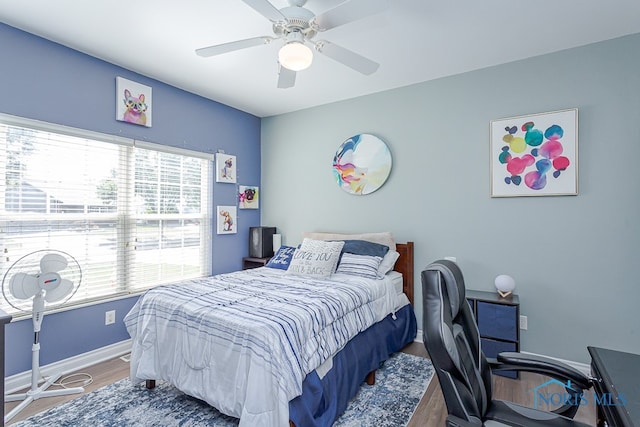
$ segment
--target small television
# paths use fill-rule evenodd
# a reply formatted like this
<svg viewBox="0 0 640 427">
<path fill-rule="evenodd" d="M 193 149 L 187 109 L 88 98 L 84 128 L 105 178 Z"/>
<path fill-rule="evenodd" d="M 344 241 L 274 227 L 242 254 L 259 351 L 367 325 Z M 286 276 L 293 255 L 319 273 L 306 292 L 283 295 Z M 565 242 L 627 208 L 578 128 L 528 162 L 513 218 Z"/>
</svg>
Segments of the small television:
<svg viewBox="0 0 640 427">
<path fill-rule="evenodd" d="M 265 258 L 273 256 L 273 236 L 276 232 L 276 227 L 271 227 L 262 226 L 258 227 L 250 227 L 249 234 L 249 257 Z"/>
</svg>

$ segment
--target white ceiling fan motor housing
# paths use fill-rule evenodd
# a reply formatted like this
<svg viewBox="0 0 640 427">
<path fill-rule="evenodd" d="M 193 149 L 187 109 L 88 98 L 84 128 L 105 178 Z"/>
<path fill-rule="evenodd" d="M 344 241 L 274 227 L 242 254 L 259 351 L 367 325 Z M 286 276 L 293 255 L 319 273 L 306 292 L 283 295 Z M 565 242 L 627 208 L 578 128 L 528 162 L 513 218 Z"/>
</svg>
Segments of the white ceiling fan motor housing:
<svg viewBox="0 0 640 427">
<path fill-rule="evenodd" d="M 273 30 L 276 35 L 286 35 L 292 32 L 299 32 L 305 35 L 306 39 L 315 36 L 316 32 L 311 26 L 310 21 L 316 17 L 314 13 L 302 7 L 294 6 L 288 6 L 279 10 L 286 19 L 286 23 L 274 23 Z"/>
</svg>

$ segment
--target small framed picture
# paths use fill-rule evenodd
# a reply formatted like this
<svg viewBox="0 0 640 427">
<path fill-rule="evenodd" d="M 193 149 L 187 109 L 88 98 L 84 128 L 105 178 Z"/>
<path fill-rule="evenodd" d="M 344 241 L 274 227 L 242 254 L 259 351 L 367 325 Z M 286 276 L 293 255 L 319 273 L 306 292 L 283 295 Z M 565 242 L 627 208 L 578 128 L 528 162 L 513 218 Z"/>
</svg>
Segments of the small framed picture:
<svg viewBox="0 0 640 427">
<path fill-rule="evenodd" d="M 152 127 L 152 88 L 148 86 L 125 79 L 121 77 L 116 77 L 116 120 L 130 123 L 147 127 Z"/>
<path fill-rule="evenodd" d="M 259 209 L 259 187 L 255 186 L 249 186 L 239 185 L 239 209 Z"/>
<path fill-rule="evenodd" d="M 216 182 L 229 183 L 236 183 L 237 172 L 236 156 L 224 154 L 225 153 L 218 153 L 216 156 Z"/>
<path fill-rule="evenodd" d="M 217 206 L 217 234 L 233 234 L 237 233 L 237 217 L 236 206 Z"/>
</svg>

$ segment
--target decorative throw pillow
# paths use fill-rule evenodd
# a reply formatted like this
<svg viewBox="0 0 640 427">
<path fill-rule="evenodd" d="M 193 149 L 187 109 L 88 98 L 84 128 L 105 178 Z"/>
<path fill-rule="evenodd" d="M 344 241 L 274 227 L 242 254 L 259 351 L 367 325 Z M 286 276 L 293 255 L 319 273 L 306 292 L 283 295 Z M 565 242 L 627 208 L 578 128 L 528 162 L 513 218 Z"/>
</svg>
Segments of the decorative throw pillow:
<svg viewBox="0 0 640 427">
<path fill-rule="evenodd" d="M 349 274 L 373 279 L 378 279 L 378 271 L 382 258 L 378 256 L 359 255 L 348 253 L 343 253 L 340 263 L 335 273 Z"/>
<path fill-rule="evenodd" d="M 294 254 L 287 270 L 287 274 L 294 274 L 315 277 L 328 277 L 334 273 L 344 244 L 342 241 L 336 242 L 314 240 L 305 238 L 299 248 L 295 250 Z"/>
<path fill-rule="evenodd" d="M 389 272 L 393 270 L 394 266 L 400 255 L 397 251 L 393 250 L 389 250 L 382 259 L 382 260 L 378 269 L 378 278 L 381 279 Z"/>
<path fill-rule="evenodd" d="M 281 246 L 277 251 L 275 255 L 270 259 L 266 265 L 268 267 L 278 269 L 287 270 L 291 261 L 293 254 L 296 249 L 295 247 L 285 246 Z"/>
</svg>

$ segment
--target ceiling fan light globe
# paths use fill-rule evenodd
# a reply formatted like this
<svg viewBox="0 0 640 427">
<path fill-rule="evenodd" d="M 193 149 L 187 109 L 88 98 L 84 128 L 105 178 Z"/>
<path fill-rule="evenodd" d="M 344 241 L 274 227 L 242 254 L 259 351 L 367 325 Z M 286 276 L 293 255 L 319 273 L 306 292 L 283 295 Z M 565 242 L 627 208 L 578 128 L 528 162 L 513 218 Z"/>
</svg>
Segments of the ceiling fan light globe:
<svg viewBox="0 0 640 427">
<path fill-rule="evenodd" d="M 284 45 L 279 51 L 278 58 L 281 65 L 286 68 L 293 71 L 301 71 L 307 68 L 311 65 L 313 58 L 313 53 L 309 47 L 299 42 L 291 42 Z"/>
</svg>

